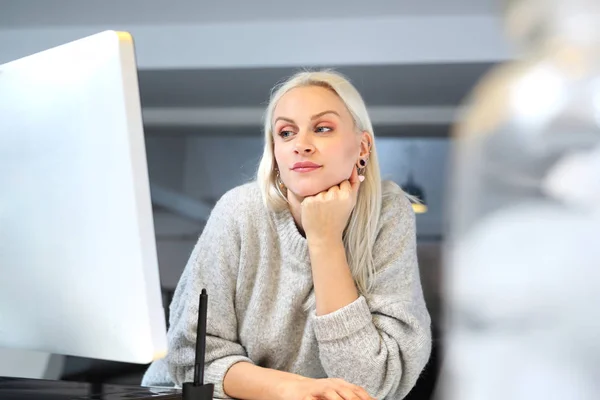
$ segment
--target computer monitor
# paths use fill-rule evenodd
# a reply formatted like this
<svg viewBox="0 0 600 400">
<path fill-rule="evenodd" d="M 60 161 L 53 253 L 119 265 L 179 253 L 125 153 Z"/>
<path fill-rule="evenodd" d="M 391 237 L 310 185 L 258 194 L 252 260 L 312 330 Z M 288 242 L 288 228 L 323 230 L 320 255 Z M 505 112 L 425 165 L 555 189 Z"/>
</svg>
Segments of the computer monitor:
<svg viewBox="0 0 600 400">
<path fill-rule="evenodd" d="M 107 31 L 29 56 L 0 66 L 0 347 L 144 364 L 166 355 L 166 325 L 161 295 L 134 46 L 132 36 L 123 32 Z"/>
</svg>

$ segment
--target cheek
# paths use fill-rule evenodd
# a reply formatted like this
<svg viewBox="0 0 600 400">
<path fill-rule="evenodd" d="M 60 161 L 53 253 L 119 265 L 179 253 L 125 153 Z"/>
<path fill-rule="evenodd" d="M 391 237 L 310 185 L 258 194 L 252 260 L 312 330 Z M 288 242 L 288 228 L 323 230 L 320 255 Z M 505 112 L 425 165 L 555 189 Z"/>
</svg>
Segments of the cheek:
<svg viewBox="0 0 600 400">
<path fill-rule="evenodd" d="M 275 162 L 278 166 L 281 162 L 282 164 L 283 157 L 283 153 L 280 145 L 274 144 L 273 152 L 275 160 Z"/>
<path fill-rule="evenodd" d="M 329 159 L 334 160 L 337 165 L 345 168 L 356 163 L 359 151 L 354 145 L 351 145 L 346 142 L 330 150 L 330 155 Z"/>
<path fill-rule="evenodd" d="M 283 146 L 278 145 L 274 145 L 273 153 L 275 166 L 279 169 L 281 178 L 282 177 L 283 180 L 287 180 L 288 175 L 290 172 L 287 166 L 290 163 L 288 153 Z"/>
<path fill-rule="evenodd" d="M 346 154 L 349 159 L 353 161 L 351 162 L 356 162 L 360 152 L 360 147 L 353 144 L 349 146 L 348 146 L 346 150 Z"/>
</svg>

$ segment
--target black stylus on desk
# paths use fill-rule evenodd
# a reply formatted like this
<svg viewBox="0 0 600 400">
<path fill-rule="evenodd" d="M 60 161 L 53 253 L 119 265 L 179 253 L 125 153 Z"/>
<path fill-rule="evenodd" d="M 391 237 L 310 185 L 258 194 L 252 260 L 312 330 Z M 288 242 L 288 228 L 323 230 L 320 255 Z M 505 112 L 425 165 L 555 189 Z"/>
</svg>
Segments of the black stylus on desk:
<svg viewBox="0 0 600 400">
<path fill-rule="evenodd" d="M 206 341 L 206 331 L 207 309 L 208 302 L 206 289 L 202 289 L 199 300 L 196 347 L 194 370 L 194 381 L 182 383 L 182 396 L 183 400 L 213 400 L 214 388 L 214 384 L 204 384 L 205 351 Z"/>
</svg>

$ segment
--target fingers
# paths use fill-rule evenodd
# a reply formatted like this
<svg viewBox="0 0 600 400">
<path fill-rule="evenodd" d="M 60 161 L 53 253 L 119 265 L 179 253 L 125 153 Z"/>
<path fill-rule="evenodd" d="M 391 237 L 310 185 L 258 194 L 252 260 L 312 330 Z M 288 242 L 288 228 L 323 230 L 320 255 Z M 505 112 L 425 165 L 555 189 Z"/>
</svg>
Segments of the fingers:
<svg viewBox="0 0 600 400">
<path fill-rule="evenodd" d="M 361 182 L 360 178 L 358 174 L 358 168 L 354 167 L 353 166 L 351 175 L 349 179 L 350 183 L 353 185 Z"/>
<path fill-rule="evenodd" d="M 358 190 L 360 186 L 361 181 L 356 168 L 353 168 L 352 171 L 351 175 L 348 180 L 346 180 L 340 183 L 339 188 L 342 190 L 349 192 L 358 192 Z"/>
<path fill-rule="evenodd" d="M 353 385 L 353 392 L 357 395 L 360 400 L 376 400 L 374 397 L 370 396 L 366 390 L 361 387 Z"/>
<path fill-rule="evenodd" d="M 352 191 L 352 187 L 351 183 L 347 180 L 341 182 L 339 186 L 340 190 L 343 191 L 350 192 Z"/>
<path fill-rule="evenodd" d="M 342 397 L 345 400 L 362 400 L 362 399 L 359 395 L 349 388 L 345 387 L 340 389 L 339 388 L 338 392 Z M 366 399 L 369 400 L 371 399 Z"/>
<path fill-rule="evenodd" d="M 358 190 L 362 181 L 364 180 L 364 176 L 360 176 L 359 177 L 357 168 L 352 168 L 352 173 L 349 179 L 349 182 L 354 192 L 358 192 Z"/>
<path fill-rule="evenodd" d="M 322 398 L 328 400 L 347 400 L 343 397 L 339 395 L 338 390 L 336 390 L 331 389 L 322 394 Z"/>
<path fill-rule="evenodd" d="M 339 384 L 346 389 L 346 388 L 352 391 L 357 398 L 361 400 L 375 400 L 374 398 L 370 396 L 368 392 L 363 388 L 357 385 L 352 384 L 342 379 L 336 378 L 335 377 L 335 381 Z"/>
<path fill-rule="evenodd" d="M 358 175 L 356 168 L 352 168 L 352 173 L 349 179 L 345 180 L 340 183 L 322 191 L 311 196 L 307 196 L 303 199 L 303 203 L 310 199 L 319 200 L 329 200 L 337 198 L 340 193 L 338 192 L 342 192 L 351 193 L 353 198 L 358 192 L 362 180 L 359 178 L 365 178 Z"/>
</svg>

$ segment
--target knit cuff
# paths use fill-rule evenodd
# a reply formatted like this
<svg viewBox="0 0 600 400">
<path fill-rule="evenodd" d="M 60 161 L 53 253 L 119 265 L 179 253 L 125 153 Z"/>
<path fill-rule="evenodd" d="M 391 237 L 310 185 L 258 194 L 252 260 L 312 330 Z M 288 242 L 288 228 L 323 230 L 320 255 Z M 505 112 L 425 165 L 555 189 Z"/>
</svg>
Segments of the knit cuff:
<svg viewBox="0 0 600 400">
<path fill-rule="evenodd" d="M 237 355 L 233 355 L 217 359 L 210 363 L 205 370 L 205 383 L 214 383 L 214 397 L 221 399 L 232 399 L 226 395 L 224 391 L 223 384 L 224 378 L 230 368 L 235 364 L 239 362 L 246 362 L 254 364 L 249 358 Z"/>
<path fill-rule="evenodd" d="M 358 299 L 344 307 L 329 314 L 314 317 L 314 330 L 316 337 L 319 342 L 338 340 L 347 337 L 360 330 L 372 322 L 372 316 L 364 296 L 360 296 Z"/>
</svg>

